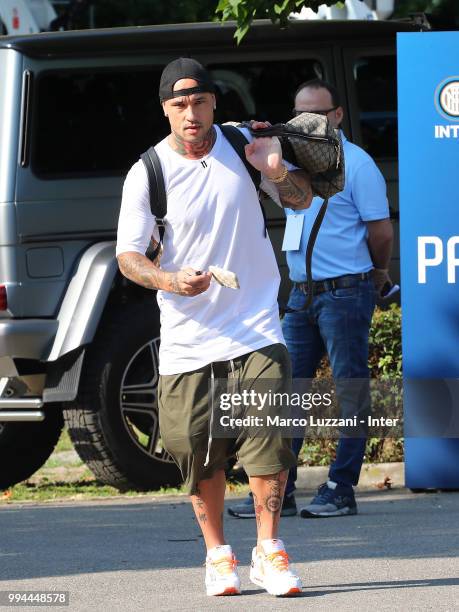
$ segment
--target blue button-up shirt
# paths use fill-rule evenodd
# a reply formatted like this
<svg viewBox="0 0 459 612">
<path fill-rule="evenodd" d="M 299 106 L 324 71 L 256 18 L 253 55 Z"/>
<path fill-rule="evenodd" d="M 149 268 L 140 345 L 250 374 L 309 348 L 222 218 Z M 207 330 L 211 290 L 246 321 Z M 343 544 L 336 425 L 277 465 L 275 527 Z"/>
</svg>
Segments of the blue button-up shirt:
<svg viewBox="0 0 459 612">
<path fill-rule="evenodd" d="M 343 190 L 330 198 L 326 214 L 317 237 L 312 258 L 312 275 L 314 280 L 321 280 L 338 276 L 370 271 L 373 267 L 368 247 L 366 222 L 388 218 L 389 214 L 385 180 L 373 160 L 363 149 L 348 141 L 341 131 L 344 150 L 345 164 L 345 185 Z M 287 251 L 287 259 L 290 279 L 295 282 L 302 282 L 306 281 L 305 258 L 306 248 L 311 229 L 323 200 L 316 196 L 307 210 L 297 211 L 286 209 L 286 214 L 304 214 L 304 219 L 300 247 L 298 251 Z"/>
</svg>

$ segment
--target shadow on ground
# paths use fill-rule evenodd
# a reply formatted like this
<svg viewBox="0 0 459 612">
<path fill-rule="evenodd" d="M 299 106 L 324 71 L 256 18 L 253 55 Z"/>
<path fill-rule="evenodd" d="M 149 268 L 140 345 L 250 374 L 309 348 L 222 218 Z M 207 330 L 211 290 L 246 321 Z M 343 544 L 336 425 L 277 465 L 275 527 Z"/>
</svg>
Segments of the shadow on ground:
<svg viewBox="0 0 459 612">
<path fill-rule="evenodd" d="M 203 542 L 189 503 L 185 499 L 177 498 L 173 501 L 162 500 L 83 502 L 48 505 L 15 505 L 0 507 L 0 579 L 8 580 L 98 572 L 148 570 L 201 566 L 203 557 Z M 287 543 L 289 553 L 295 562 L 305 562 L 342 559 L 413 559 L 446 557 L 455 558 L 459 557 L 459 493 L 451 493 L 414 495 L 405 491 L 384 491 L 359 495 L 359 515 L 330 519 L 306 520 L 296 517 L 282 519 L 281 536 Z M 242 520 L 226 517 L 225 527 L 227 536 L 242 563 L 248 565 L 255 538 L 255 522 L 251 519 Z M 358 583 L 344 588 L 367 588 L 365 583 Z M 299 500 L 300 506 L 309 502 L 309 496 Z M 382 589 L 386 583 L 371 583 L 367 585 L 379 584 Z M 398 586 L 391 582 L 386 588 Z M 402 588 L 405 583 L 401 581 L 398 587 Z"/>
</svg>

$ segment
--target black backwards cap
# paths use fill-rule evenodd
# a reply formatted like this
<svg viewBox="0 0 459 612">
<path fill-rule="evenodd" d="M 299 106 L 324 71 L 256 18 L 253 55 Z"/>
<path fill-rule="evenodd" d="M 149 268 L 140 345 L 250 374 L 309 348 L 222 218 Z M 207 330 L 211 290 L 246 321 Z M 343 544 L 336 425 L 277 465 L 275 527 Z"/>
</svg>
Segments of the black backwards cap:
<svg viewBox="0 0 459 612">
<path fill-rule="evenodd" d="M 161 76 L 159 88 L 159 93 L 160 103 L 172 98 L 197 93 L 207 92 L 214 93 L 215 87 L 213 82 L 209 73 L 200 63 L 193 59 L 189 58 L 179 58 L 169 63 L 164 69 Z M 186 78 L 196 80 L 198 84 L 197 86 L 190 88 L 173 91 L 173 87 L 178 80 Z"/>
</svg>

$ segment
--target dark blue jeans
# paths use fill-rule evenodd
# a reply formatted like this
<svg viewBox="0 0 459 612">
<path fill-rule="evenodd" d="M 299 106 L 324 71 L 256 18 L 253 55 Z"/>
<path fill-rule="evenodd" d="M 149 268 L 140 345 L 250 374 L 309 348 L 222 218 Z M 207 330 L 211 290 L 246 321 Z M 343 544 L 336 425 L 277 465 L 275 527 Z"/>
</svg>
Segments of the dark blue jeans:
<svg viewBox="0 0 459 612">
<path fill-rule="evenodd" d="M 311 306 L 305 311 L 286 314 L 283 320 L 283 332 L 292 362 L 292 378 L 313 378 L 323 354 L 328 354 L 334 380 L 355 378 L 367 380 L 369 376 L 368 361 L 368 335 L 375 304 L 375 294 L 374 285 L 371 280 L 357 280 L 352 288 L 336 289 L 322 293 L 314 297 Z M 330 468 L 329 479 L 343 485 L 357 485 L 365 451 L 366 439 L 340 436 L 335 459 Z M 306 297 L 300 289 L 293 287 L 288 304 L 289 308 L 298 309 L 305 305 Z M 286 494 L 294 492 L 297 473 L 296 468 L 292 468 L 289 473 Z M 347 406 L 345 410 L 349 416 L 361 412 L 361 406 Z M 299 438 L 293 440 L 293 450 L 298 455 L 304 440 Z M 362 400 L 369 403 L 369 395 Z M 343 406 L 340 400 L 340 407 L 343 414 Z"/>
</svg>

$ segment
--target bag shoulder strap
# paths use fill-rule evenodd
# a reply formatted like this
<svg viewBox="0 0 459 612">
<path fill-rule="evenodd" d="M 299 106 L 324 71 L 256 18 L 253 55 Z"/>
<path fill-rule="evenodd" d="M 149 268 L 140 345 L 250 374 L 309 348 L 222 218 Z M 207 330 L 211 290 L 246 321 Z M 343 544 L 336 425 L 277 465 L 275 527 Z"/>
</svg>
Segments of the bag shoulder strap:
<svg viewBox="0 0 459 612">
<path fill-rule="evenodd" d="M 322 203 L 311 230 L 306 249 L 305 262 L 307 285 L 307 298 L 305 303 L 300 309 L 293 309 L 286 306 L 282 306 L 280 307 L 282 317 L 286 313 L 291 313 L 303 311 L 308 309 L 312 302 L 314 293 L 312 275 L 312 255 L 316 240 L 327 209 L 329 199 L 328 194 Z"/>
<path fill-rule="evenodd" d="M 164 218 L 167 213 L 167 197 L 166 193 L 163 173 L 159 157 L 153 146 L 140 156 L 147 172 L 149 188 L 149 197 L 151 213 L 155 217 L 159 232 L 160 240 L 153 253 L 149 258 L 153 261 L 159 253 L 163 240 L 165 228 Z"/>
</svg>

